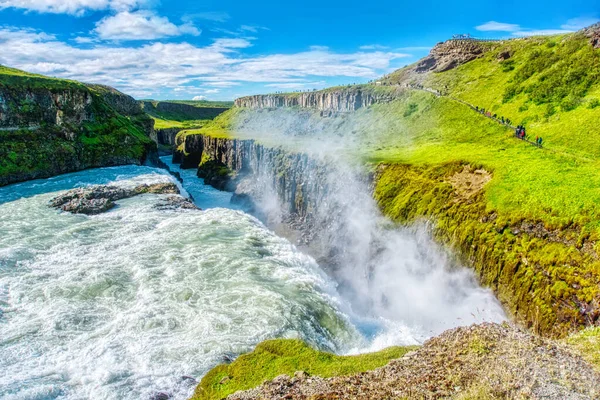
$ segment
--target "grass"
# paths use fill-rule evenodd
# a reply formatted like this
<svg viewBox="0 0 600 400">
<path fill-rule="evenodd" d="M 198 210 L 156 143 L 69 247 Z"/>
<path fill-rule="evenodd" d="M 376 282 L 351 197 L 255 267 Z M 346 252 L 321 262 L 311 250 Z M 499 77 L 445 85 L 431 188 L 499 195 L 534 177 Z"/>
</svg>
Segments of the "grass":
<svg viewBox="0 0 600 400">
<path fill-rule="evenodd" d="M 383 366 L 391 360 L 400 358 L 408 352 L 414 349 L 410 347 L 393 347 L 379 352 L 354 356 L 341 356 L 315 350 L 299 340 L 283 339 L 264 341 L 252 352 L 241 356 L 229 365 L 221 365 L 214 368 L 204 377 L 198 386 L 192 399 L 198 400 L 221 399 L 237 391 L 250 389 L 283 374 L 291 376 L 298 371 L 303 371 L 311 375 L 326 377 L 349 375 L 374 369 Z"/>
<path fill-rule="evenodd" d="M 566 341 L 568 345 L 575 349 L 585 359 L 592 364 L 600 372 L 600 327 L 592 327 L 594 328 L 589 328 L 569 337 Z"/>
<path fill-rule="evenodd" d="M 204 125 L 211 120 L 188 120 L 181 122 L 182 121 L 167 120 L 156 117 L 152 117 L 155 122 L 155 126 L 154 124 L 155 129 L 170 129 L 174 128 L 183 129 L 198 129 Z"/>
<path fill-rule="evenodd" d="M 199 121 L 211 120 L 231 107 L 228 102 L 223 102 L 215 103 L 211 102 L 177 101 L 141 101 L 144 111 L 152 117 L 160 121 L 163 126 L 173 127 L 176 122 L 180 122 L 187 128 L 197 126 Z"/>
</svg>

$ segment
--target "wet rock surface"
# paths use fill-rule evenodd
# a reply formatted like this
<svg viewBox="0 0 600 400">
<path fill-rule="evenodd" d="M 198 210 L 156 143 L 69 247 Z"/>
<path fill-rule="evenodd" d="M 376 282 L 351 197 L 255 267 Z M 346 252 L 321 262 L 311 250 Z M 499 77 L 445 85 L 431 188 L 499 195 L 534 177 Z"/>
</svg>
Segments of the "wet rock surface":
<svg viewBox="0 0 600 400">
<path fill-rule="evenodd" d="M 49 206 L 67 212 L 77 214 L 96 215 L 107 211 L 115 206 L 115 202 L 119 200 L 136 196 L 142 194 L 150 193 L 155 194 L 180 194 L 179 190 L 175 183 L 170 183 L 144 184 L 131 188 L 106 185 L 100 185 L 83 188 L 74 189 L 60 195 L 50 201 Z"/>
<path fill-rule="evenodd" d="M 554 342 L 530 334 L 508 325 L 485 324 L 454 329 L 428 341 L 418 350 L 375 370 L 351 376 L 329 378 L 311 377 L 301 372 L 292 377 L 283 375 L 252 390 L 235 393 L 227 398 L 231 400 L 264 399 L 376 399 L 411 398 L 435 399 L 440 398 L 519 398 L 544 399 L 597 399 L 600 394 L 600 374 L 578 356 Z"/>
<path fill-rule="evenodd" d="M 156 208 L 160 210 L 176 210 L 180 209 L 193 210 L 201 210 L 193 202 L 192 200 L 179 195 L 173 195 L 175 196 L 170 196 L 156 205 Z"/>
</svg>

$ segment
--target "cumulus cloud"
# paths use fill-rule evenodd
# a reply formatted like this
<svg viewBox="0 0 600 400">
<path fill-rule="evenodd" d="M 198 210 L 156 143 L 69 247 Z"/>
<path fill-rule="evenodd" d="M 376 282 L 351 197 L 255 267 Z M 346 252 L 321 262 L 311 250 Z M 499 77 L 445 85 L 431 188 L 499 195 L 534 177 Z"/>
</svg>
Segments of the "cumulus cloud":
<svg viewBox="0 0 600 400">
<path fill-rule="evenodd" d="M 102 39 L 109 40 L 153 40 L 166 37 L 178 36 L 187 34 L 197 36 L 202 32 L 189 22 L 178 26 L 169 21 L 168 18 L 159 16 L 150 11 L 142 11 L 132 12 L 124 11 L 112 16 L 109 16 L 99 21 L 94 32 Z"/>
<path fill-rule="evenodd" d="M 131 10 L 140 7 L 146 6 L 150 4 L 152 0 L 0 0 L 0 9 L 13 8 L 21 9 L 43 13 L 63 13 L 81 16 L 87 11 L 107 10 L 109 9 L 119 11 Z"/>
<path fill-rule="evenodd" d="M 389 48 L 390 47 L 386 46 L 375 44 L 371 44 L 373 45 L 366 45 L 360 46 L 360 49 L 363 50 L 385 50 Z"/>
<path fill-rule="evenodd" d="M 206 96 L 200 95 L 202 96 L 197 96 L 193 97 L 193 99 L 191 100 L 197 101 L 206 100 L 207 98 Z"/>
<path fill-rule="evenodd" d="M 186 43 L 148 43 L 138 46 L 88 44 L 84 47 L 78 47 L 46 34 L 29 30 L 0 28 L 0 41 L 3 50 L 0 54 L 0 63 L 33 72 L 54 76 L 111 85 L 137 97 L 149 97 L 160 92 L 170 91 L 183 86 L 196 88 L 196 93 L 204 93 L 203 89 L 209 90 L 234 87 L 243 83 L 295 83 L 310 77 L 329 77 L 372 78 L 380 75 L 383 70 L 389 68 L 392 61 L 409 55 L 395 52 L 375 52 L 337 53 L 330 51 L 309 51 L 292 54 L 278 54 L 248 57 L 241 54 L 241 50 L 252 45 L 251 40 L 236 38 L 218 39 L 211 44 L 201 47 Z"/>
<path fill-rule="evenodd" d="M 488 31 L 509 32 L 513 32 L 518 31 L 522 28 L 517 24 L 503 23 L 494 21 L 490 21 L 476 27 L 477 30 L 482 31 Z"/>
</svg>

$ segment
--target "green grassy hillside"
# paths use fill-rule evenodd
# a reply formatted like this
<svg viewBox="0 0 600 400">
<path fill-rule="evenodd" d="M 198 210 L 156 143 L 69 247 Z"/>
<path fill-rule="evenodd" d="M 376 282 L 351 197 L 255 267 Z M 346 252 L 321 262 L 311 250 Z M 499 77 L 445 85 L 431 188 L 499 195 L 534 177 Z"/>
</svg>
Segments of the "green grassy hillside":
<svg viewBox="0 0 600 400">
<path fill-rule="evenodd" d="M 292 120 L 288 134 L 299 127 L 315 130 L 304 137 L 310 141 L 316 136 L 328 136 L 338 143 L 348 143 L 347 154 L 350 159 L 369 163 L 373 166 L 391 166 L 380 171 L 375 194 L 384 213 L 400 223 L 409 223 L 424 217 L 437 221 L 436 237 L 456 250 L 465 263 L 477 270 L 482 283 L 493 288 L 509 311 L 520 320 L 546 334 L 565 336 L 569 331 L 600 322 L 600 158 L 600 49 L 594 49 L 587 37 L 580 33 L 564 35 L 524 38 L 483 44 L 481 57 L 444 72 L 416 73 L 414 64 L 387 76 L 377 84 L 353 87 L 367 93 L 384 93 L 392 96 L 392 101 L 325 118 L 305 110 L 291 108 L 283 121 Z M 184 133 L 216 135 L 223 137 L 253 137 L 266 142 L 264 133 L 245 130 L 256 119 L 271 115 L 275 118 L 283 111 L 238 109 L 225 113 L 205 128 Z M 515 138 L 513 130 L 480 114 L 461 102 L 472 104 L 526 126 L 530 137 L 544 137 L 544 148 L 540 149 Z M 474 182 L 479 168 L 492 178 L 480 188 L 462 190 Z M 279 145 L 302 149 L 302 136 L 278 141 Z M 444 97 L 413 88 L 417 84 L 440 91 Z M 353 90 L 344 87 L 328 89 L 324 92 Z"/>
</svg>

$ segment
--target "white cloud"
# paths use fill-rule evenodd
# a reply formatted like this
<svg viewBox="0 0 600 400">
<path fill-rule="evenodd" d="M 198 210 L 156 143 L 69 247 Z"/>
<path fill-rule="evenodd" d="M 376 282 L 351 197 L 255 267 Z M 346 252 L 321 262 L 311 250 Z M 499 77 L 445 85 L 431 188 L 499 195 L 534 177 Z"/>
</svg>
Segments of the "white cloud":
<svg viewBox="0 0 600 400">
<path fill-rule="evenodd" d="M 186 34 L 197 36 L 201 33 L 196 27 L 189 23 L 178 26 L 172 23 L 165 17 L 161 17 L 150 11 L 143 11 L 131 12 L 126 11 L 107 17 L 99 21 L 96 25 L 95 33 L 102 39 L 115 40 L 152 40 L 167 37 L 179 36 Z"/>
<path fill-rule="evenodd" d="M 292 54 L 275 54 L 264 56 L 247 56 L 240 54 L 241 50 L 252 45 L 251 40 L 236 38 L 218 39 L 212 44 L 201 47 L 186 43 L 149 43 L 139 46 L 87 44 L 84 49 L 59 40 L 53 36 L 29 30 L 0 28 L 0 41 L 2 48 L 0 55 L 0 64 L 11 66 L 33 72 L 66 78 L 111 85 L 139 98 L 153 97 L 157 93 L 172 92 L 179 87 L 188 87 L 203 95 L 206 90 L 224 89 L 248 83 L 281 84 L 302 82 L 319 77 L 375 78 L 390 68 L 392 61 L 408 56 L 407 54 L 391 52 L 373 52 L 337 53 L 330 51 L 309 51 Z"/>
<path fill-rule="evenodd" d="M 600 21 L 598 17 L 580 17 L 574 18 L 568 20 L 565 24 L 561 25 L 561 28 L 565 30 L 576 31 L 584 28 L 594 24 Z"/>
<path fill-rule="evenodd" d="M 196 96 L 191 100 L 196 101 L 206 100 L 208 98 L 205 96 Z"/>
<path fill-rule="evenodd" d="M 517 24 L 503 23 L 494 21 L 490 21 L 484 24 L 477 26 L 476 29 L 480 31 L 501 32 L 509 32 L 514 36 L 523 37 L 530 36 L 553 35 L 569 33 L 578 30 L 595 22 L 598 19 L 590 18 L 585 18 L 581 17 L 568 20 L 565 24 L 561 25 L 560 29 L 536 29 L 524 28 Z"/>
<path fill-rule="evenodd" d="M 373 45 L 368 45 L 360 46 L 360 49 L 363 50 L 383 50 L 390 49 L 388 48 L 390 47 L 376 44 L 371 44 Z"/>
<path fill-rule="evenodd" d="M 11 8 L 23 9 L 29 11 L 34 11 L 42 13 L 63 13 L 81 16 L 87 11 L 107 10 L 109 9 L 119 11 L 131 10 L 136 8 L 146 6 L 152 2 L 149 0 L 0 0 L 0 9 Z"/>
<path fill-rule="evenodd" d="M 522 28 L 517 24 L 503 23 L 494 21 L 490 21 L 476 27 L 477 30 L 482 31 L 488 31 L 509 32 L 513 32 L 518 31 Z"/>
<path fill-rule="evenodd" d="M 513 32 L 511 33 L 515 36 L 525 37 L 528 36 L 540 36 L 553 35 L 570 33 L 574 32 L 572 30 L 556 29 L 541 29 L 539 30 L 528 30 Z"/>
<path fill-rule="evenodd" d="M 204 90 L 204 93 L 207 94 L 216 94 L 220 92 L 220 90 L 218 89 L 207 89 L 209 90 Z"/>
<path fill-rule="evenodd" d="M 80 36 L 73 39 L 76 43 L 83 44 L 88 44 L 93 43 L 98 41 L 97 39 L 90 37 L 84 37 Z"/>
</svg>

